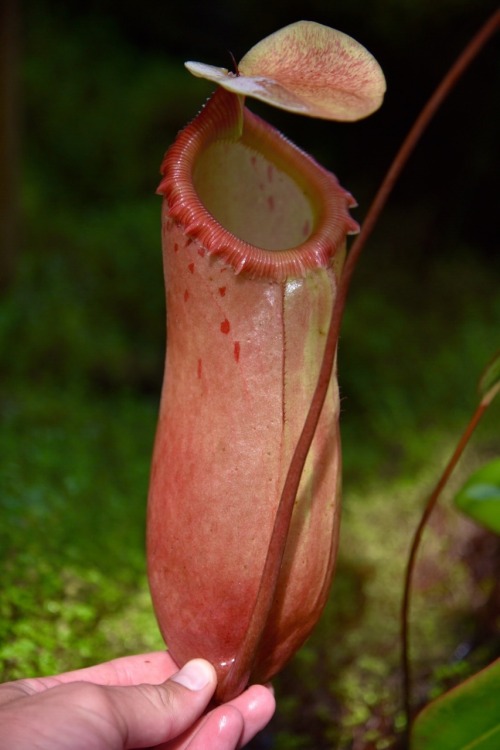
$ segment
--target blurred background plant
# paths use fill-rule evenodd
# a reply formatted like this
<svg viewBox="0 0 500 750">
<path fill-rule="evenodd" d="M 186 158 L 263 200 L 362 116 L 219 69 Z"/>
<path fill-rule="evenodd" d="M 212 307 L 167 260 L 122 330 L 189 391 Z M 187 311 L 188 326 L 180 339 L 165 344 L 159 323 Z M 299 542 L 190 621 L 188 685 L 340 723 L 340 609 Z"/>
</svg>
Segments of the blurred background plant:
<svg viewBox="0 0 500 750">
<path fill-rule="evenodd" d="M 188 58 L 231 67 L 229 49 L 238 60 L 253 44 L 281 26 L 304 17 L 338 28 L 364 43 L 382 64 L 389 85 L 385 104 L 378 114 L 353 126 L 306 120 L 250 104 L 339 177 L 361 204 L 354 214 L 361 221 L 376 187 L 412 120 L 463 45 L 496 4 L 482 0 L 403 1 L 319 0 L 279 2 L 217 0 L 216 4 L 92 1 L 84 5 L 60 0 L 5 0 L 0 21 L 2 127 L 0 131 L 2 238 L 0 261 L 0 561 L 2 572 L 0 607 L 0 678 L 73 668 L 125 653 L 162 647 L 150 605 L 145 574 L 143 537 L 149 466 L 161 383 L 164 351 L 164 308 L 159 226 L 159 199 L 154 196 L 162 153 L 210 93 L 210 84 L 190 77 L 181 64 Z M 405 558 L 419 507 L 471 409 L 478 375 L 499 344 L 500 318 L 497 181 L 498 108 L 493 105 L 500 64 L 491 44 L 469 71 L 428 132 L 409 165 L 361 262 L 346 311 L 338 364 L 343 402 L 344 516 L 338 573 L 325 615 L 313 637 L 277 681 L 280 714 L 254 747 L 299 748 L 388 748 L 399 722 L 397 620 Z M 490 601 L 499 557 L 498 542 L 445 505 L 435 516 L 422 555 L 414 606 L 415 648 L 420 700 L 438 693 L 487 660 L 499 647 L 499 603 Z M 480 428 L 457 479 L 499 451 L 499 407 L 496 403 Z"/>
</svg>

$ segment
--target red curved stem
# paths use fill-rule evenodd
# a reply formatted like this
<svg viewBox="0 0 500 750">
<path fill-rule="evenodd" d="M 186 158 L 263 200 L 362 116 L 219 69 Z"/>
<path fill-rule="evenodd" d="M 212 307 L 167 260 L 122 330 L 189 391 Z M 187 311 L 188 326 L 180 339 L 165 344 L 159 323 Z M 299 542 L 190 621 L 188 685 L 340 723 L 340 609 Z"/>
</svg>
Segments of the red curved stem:
<svg viewBox="0 0 500 750">
<path fill-rule="evenodd" d="M 405 574 L 404 591 L 401 610 L 401 635 L 403 686 L 403 697 L 406 720 L 406 730 L 409 731 L 412 716 L 411 701 L 411 675 L 409 651 L 409 615 L 411 599 L 411 585 L 418 551 L 423 533 L 431 514 L 435 507 L 441 493 L 453 471 L 479 422 L 490 402 L 482 400 L 475 410 L 436 486 L 430 495 L 425 506 L 422 516 L 414 534 L 407 563 Z"/>
</svg>

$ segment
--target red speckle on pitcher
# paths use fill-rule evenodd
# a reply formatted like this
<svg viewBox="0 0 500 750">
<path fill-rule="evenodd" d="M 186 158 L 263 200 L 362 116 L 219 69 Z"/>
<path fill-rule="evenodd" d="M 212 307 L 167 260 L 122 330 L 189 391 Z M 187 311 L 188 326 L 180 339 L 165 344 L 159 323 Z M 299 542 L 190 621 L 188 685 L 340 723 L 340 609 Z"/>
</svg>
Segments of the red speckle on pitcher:
<svg viewBox="0 0 500 750">
<path fill-rule="evenodd" d="M 223 334 L 228 334 L 230 330 L 230 323 L 228 319 L 226 318 L 220 325 L 220 329 Z"/>
</svg>

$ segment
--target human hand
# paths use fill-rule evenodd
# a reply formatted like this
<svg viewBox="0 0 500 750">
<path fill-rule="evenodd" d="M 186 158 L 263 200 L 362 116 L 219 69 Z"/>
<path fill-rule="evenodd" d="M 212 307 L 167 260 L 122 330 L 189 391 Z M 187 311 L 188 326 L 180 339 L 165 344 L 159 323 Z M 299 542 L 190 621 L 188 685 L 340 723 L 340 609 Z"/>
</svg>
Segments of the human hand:
<svg viewBox="0 0 500 750">
<path fill-rule="evenodd" d="M 162 750 L 235 750 L 242 747 L 267 724 L 274 712 L 275 704 L 272 692 L 264 686 L 252 686 L 235 699 L 203 714 L 216 688 L 216 672 L 207 661 L 200 659 L 190 661 L 181 671 L 166 651 L 126 657 L 95 666 L 50 677 L 24 679 L 0 685 L 0 750 L 67 750 L 123 750 L 135 748 L 154 748 Z"/>
</svg>

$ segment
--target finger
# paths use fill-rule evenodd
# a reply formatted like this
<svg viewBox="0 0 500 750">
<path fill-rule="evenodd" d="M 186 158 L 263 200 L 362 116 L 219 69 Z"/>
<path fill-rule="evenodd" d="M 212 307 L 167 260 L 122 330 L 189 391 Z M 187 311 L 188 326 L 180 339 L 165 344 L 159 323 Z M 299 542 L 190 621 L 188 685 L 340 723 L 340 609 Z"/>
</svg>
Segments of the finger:
<svg viewBox="0 0 500 750">
<path fill-rule="evenodd" d="M 207 748 L 217 748 L 217 750 L 234 750 L 239 747 L 244 731 L 244 719 L 238 709 L 233 706 L 226 704 L 217 708 L 210 712 L 200 725 L 199 729 L 190 741 L 185 746 L 186 750 L 207 750 Z"/>
<path fill-rule="evenodd" d="M 261 685 L 252 685 L 245 691 L 236 698 L 231 701 L 227 704 L 237 709 L 244 719 L 244 727 L 240 742 L 236 747 L 242 747 L 248 743 L 253 737 L 267 725 L 275 712 L 276 704 L 272 687 L 268 687 Z"/>
<path fill-rule="evenodd" d="M 168 653 L 164 651 L 158 651 L 149 653 L 123 657 L 93 666 L 63 673 L 55 677 L 59 683 L 82 681 L 94 682 L 103 685 L 137 685 L 142 683 L 159 684 L 163 682 L 180 669 Z"/>
<path fill-rule="evenodd" d="M 233 750 L 244 746 L 270 721 L 275 709 L 275 700 L 272 688 L 254 685 L 231 702 L 218 707 L 203 717 L 193 726 L 175 740 L 161 745 L 155 750 L 204 750 L 216 746 L 218 750 Z"/>
<path fill-rule="evenodd" d="M 169 680 L 161 685 L 142 685 L 126 687 L 107 687 L 112 703 L 112 709 L 116 723 L 121 732 L 124 748 L 135 748 L 155 746 L 177 737 L 190 727 L 201 715 L 207 706 L 215 690 L 216 684 L 216 674 L 214 668 L 206 660 L 196 659 L 189 662 Z"/>
</svg>

